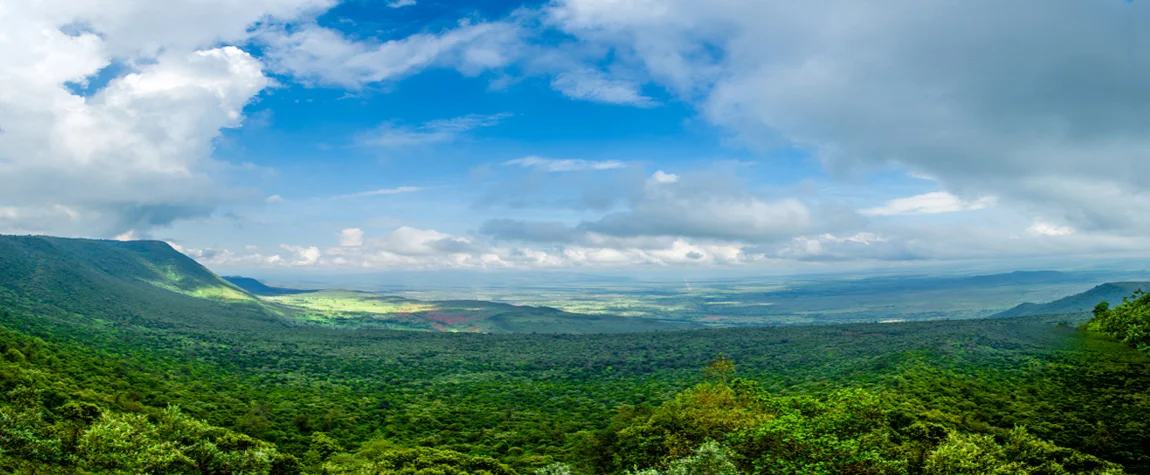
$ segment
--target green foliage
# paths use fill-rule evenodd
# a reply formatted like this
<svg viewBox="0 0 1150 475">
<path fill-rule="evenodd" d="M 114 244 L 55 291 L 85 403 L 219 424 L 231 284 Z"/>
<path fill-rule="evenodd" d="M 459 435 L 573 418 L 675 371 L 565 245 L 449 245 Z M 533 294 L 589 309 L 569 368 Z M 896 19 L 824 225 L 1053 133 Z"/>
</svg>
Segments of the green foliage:
<svg viewBox="0 0 1150 475">
<path fill-rule="evenodd" d="M 553 463 L 542 468 L 536 469 L 533 473 L 536 475 L 573 475 L 573 470 L 569 465 L 561 463 Z"/>
<path fill-rule="evenodd" d="M 735 455 L 730 449 L 712 441 L 708 441 L 699 447 L 693 455 L 680 459 L 671 462 L 665 473 L 669 475 L 738 475 L 739 472 L 733 461 Z"/>
<path fill-rule="evenodd" d="M 906 462 L 887 455 L 892 435 L 878 394 L 858 389 L 836 391 L 825 398 L 794 397 L 775 400 L 768 405 L 775 413 L 775 417 L 758 426 L 744 431 L 733 438 L 732 444 L 742 449 L 756 471 L 783 474 L 894 474 L 904 471 Z"/>
<path fill-rule="evenodd" d="M 489 457 L 468 455 L 452 451 L 428 448 L 390 450 L 379 453 L 370 450 L 348 455 L 334 457 L 319 468 L 319 473 L 334 475 L 422 475 L 426 474 L 449 475 L 516 475 L 511 469 Z"/>
<path fill-rule="evenodd" d="M 930 470 L 963 470 L 967 459 L 984 460 L 972 470 L 1014 470 L 1018 473 L 1116 473 L 1106 460 L 1122 464 L 1132 473 L 1150 473 L 1150 359 L 1110 338 L 1054 324 L 1072 317 L 769 328 L 744 328 L 649 334 L 579 335 L 500 335 L 454 334 L 301 326 L 265 302 L 195 298 L 196 289 L 221 285 L 160 246 L 92 248 L 66 240 L 20 238 L 0 241 L 0 428 L 0 473 L 117 473 L 407 473 L 520 472 L 611 474 L 645 467 L 655 471 L 728 470 L 728 462 L 744 473 L 926 473 Z M 1017 426 L 1027 426 L 1027 437 L 1011 435 Z M 179 292 L 151 282 L 162 277 Z"/>
<path fill-rule="evenodd" d="M 53 410 L 44 406 L 37 389 L 21 387 L 8 392 L 9 404 L 0 408 L 0 469 L 50 470 L 68 467 L 78 470 L 115 474 L 169 473 L 192 474 L 268 473 L 279 454 L 272 445 L 189 418 L 173 406 L 152 415 L 106 412 L 89 403 L 70 401 Z"/>
<path fill-rule="evenodd" d="M 932 475 L 1032 474 L 1047 474 L 1051 475 L 1074 474 L 1111 475 L 1124 473 L 1119 466 L 1034 438 L 1024 429 L 1020 427 L 1008 433 L 1001 444 L 992 436 L 977 434 L 953 434 L 926 458 L 922 473 Z"/>
<path fill-rule="evenodd" d="M 307 465 L 312 466 L 319 465 L 325 462 L 332 456 L 343 451 L 339 443 L 324 433 L 320 432 L 312 433 L 309 450 L 304 455 L 304 461 Z"/>
<path fill-rule="evenodd" d="M 647 442 L 656 460 L 646 469 L 630 473 L 635 475 L 759 473 L 785 475 L 884 474 L 969 475 L 982 474 L 1125 474 L 1121 466 L 1035 438 L 1020 426 L 995 435 L 964 432 L 926 421 L 911 422 L 889 401 L 893 395 L 858 389 L 836 391 L 822 398 L 806 396 L 735 398 L 677 398 L 659 408 L 647 420 L 620 429 L 614 440 L 627 444 L 626 439 L 641 432 L 657 440 Z M 726 442 L 726 447 L 710 439 L 687 457 L 675 458 L 673 442 L 696 438 L 700 428 L 690 423 L 669 424 L 657 421 L 662 413 L 727 411 L 756 412 L 760 417 L 741 419 L 741 424 L 722 426 L 698 420 L 712 435 Z M 720 394 L 727 392 L 713 384 L 705 384 L 686 392 Z M 622 473 L 630 460 L 619 460 L 607 473 Z M 650 431 L 651 425 L 658 425 L 660 430 Z"/>
<path fill-rule="evenodd" d="M 1087 329 L 1107 334 L 1116 338 L 1136 348 L 1145 353 L 1150 353 L 1150 294 L 1138 289 L 1130 297 L 1123 297 L 1123 303 L 1112 309 L 1106 301 L 1097 305 L 1093 312 L 1093 318 L 1085 325 Z"/>
</svg>

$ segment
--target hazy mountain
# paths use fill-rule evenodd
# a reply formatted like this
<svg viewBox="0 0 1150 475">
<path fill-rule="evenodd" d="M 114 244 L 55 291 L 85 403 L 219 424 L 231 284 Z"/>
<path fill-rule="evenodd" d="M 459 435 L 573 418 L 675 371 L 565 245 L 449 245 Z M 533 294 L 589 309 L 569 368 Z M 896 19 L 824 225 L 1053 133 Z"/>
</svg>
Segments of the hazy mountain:
<svg viewBox="0 0 1150 475">
<path fill-rule="evenodd" d="M 271 295 L 288 295 L 315 292 L 314 290 L 304 290 L 269 286 L 256 279 L 240 276 L 222 276 L 223 279 L 244 290 L 254 295 L 266 296 Z"/>
</svg>

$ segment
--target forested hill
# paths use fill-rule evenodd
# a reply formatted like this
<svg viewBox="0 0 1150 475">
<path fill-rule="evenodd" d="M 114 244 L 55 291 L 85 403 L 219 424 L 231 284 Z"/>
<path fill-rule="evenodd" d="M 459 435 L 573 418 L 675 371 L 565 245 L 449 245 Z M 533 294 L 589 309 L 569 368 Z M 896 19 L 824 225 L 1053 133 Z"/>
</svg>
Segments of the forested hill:
<svg viewBox="0 0 1150 475">
<path fill-rule="evenodd" d="M 248 298 L 246 294 L 198 263 L 161 241 L 123 241 L 74 239 L 38 236 L 0 236 L 0 285 L 15 290 L 60 292 L 84 288 L 103 290 L 135 288 L 146 285 L 173 291 L 200 295 L 231 296 L 235 298 Z"/>
<path fill-rule="evenodd" d="M 62 324 L 71 332 L 86 328 L 110 329 L 123 325 L 158 330 L 166 329 L 207 330 L 222 328 L 258 331 L 269 326 L 280 327 L 292 323 L 259 302 L 255 297 L 220 278 L 197 262 L 159 241 L 137 241 L 127 242 L 31 236 L 0 236 L 0 305 L 41 315 L 35 323 L 45 328 Z"/>
<path fill-rule="evenodd" d="M 1121 303 L 1123 298 L 1129 296 L 1136 290 L 1150 290 L 1150 282 L 1114 282 L 1099 285 L 1085 292 L 1069 296 L 1047 303 L 1024 303 L 993 316 L 997 318 L 1036 315 L 1074 314 L 1087 314 L 1093 310 L 1095 306 L 1101 302 L 1108 302 L 1112 304 Z"/>
</svg>

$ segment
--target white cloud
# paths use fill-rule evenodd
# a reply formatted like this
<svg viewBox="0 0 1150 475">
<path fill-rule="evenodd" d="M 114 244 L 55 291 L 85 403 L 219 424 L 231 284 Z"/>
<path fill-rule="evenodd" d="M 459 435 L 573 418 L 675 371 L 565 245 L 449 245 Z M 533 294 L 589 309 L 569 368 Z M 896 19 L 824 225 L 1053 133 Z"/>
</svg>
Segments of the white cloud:
<svg viewBox="0 0 1150 475">
<path fill-rule="evenodd" d="M 363 197 L 392 195 L 422 191 L 423 187 L 409 186 L 400 186 L 400 187 L 380 189 L 335 196 L 336 199 L 359 198 Z"/>
<path fill-rule="evenodd" d="M 211 160 L 213 142 L 224 128 L 241 126 L 244 106 L 269 83 L 258 60 L 238 48 L 219 45 L 247 41 L 249 24 L 261 20 L 291 19 L 330 5 L 326 0 L 263 0 L 251 2 L 203 1 L 172 1 L 157 9 L 153 1 L 127 0 L 110 3 L 72 2 L 18 2 L 3 6 L 0 22 L 0 154 L 0 201 L 21 210 L 19 219 L 0 221 L 1 230 L 59 234 L 108 236 L 165 225 L 174 220 L 206 215 L 219 203 L 236 198 L 235 193 L 216 184 L 215 174 L 224 168 Z M 114 62 L 123 73 L 103 85 L 92 85 L 92 78 Z M 66 33 L 60 29 L 66 25 L 83 25 Z M 74 84 L 86 90 L 83 96 L 73 91 Z"/>
<path fill-rule="evenodd" d="M 812 213 L 803 202 L 789 198 L 769 200 L 744 191 L 738 183 L 706 176 L 689 176 L 685 177 L 657 171 L 630 200 L 630 209 L 609 213 L 600 219 L 579 224 L 580 230 L 621 237 L 642 236 L 675 236 L 756 242 L 776 239 L 805 231 L 813 225 Z"/>
<path fill-rule="evenodd" d="M 885 260 L 914 260 L 926 257 L 915 253 L 907 243 L 870 232 L 861 232 L 852 235 L 840 236 L 829 234 L 796 237 L 789 243 L 776 251 L 776 255 L 781 258 L 805 261 L 827 261 L 872 259 Z"/>
<path fill-rule="evenodd" d="M 648 81 L 697 106 L 707 119 L 757 147 L 789 146 L 811 151 L 833 172 L 846 173 L 894 165 L 918 176 L 931 177 L 959 197 L 996 196 L 999 206 L 1058 218 L 1079 229 L 1104 230 L 1116 236 L 1150 231 L 1146 202 L 1150 189 L 1150 124 L 1140 112 L 1150 107 L 1150 57 L 1134 55 L 1130 42 L 1145 25 L 1129 19 L 1146 17 L 1150 6 L 1144 3 L 1025 0 L 1007 5 L 991 0 L 895 1 L 882 7 L 844 0 L 797 3 L 780 0 L 705 2 L 686 0 L 558 0 L 545 9 L 550 23 L 578 38 L 588 49 L 609 52 L 589 60 L 611 80 Z M 952 200 L 906 209 L 916 212 L 970 207 Z M 880 206 L 875 214 L 897 211 Z"/>
<path fill-rule="evenodd" d="M 364 241 L 364 233 L 362 229 L 356 228 L 348 228 L 342 230 L 339 235 L 339 240 L 340 246 L 347 247 L 357 247 L 362 245 Z"/>
<path fill-rule="evenodd" d="M 630 240 L 655 239 L 663 243 L 677 237 L 699 239 L 758 243 L 788 238 L 796 233 L 808 232 L 821 224 L 805 203 L 792 198 L 769 198 L 750 192 L 737 178 L 703 173 L 680 176 L 658 170 L 645 180 L 626 182 L 623 187 L 612 186 L 605 191 L 623 196 L 618 206 L 612 206 L 606 214 L 572 225 L 556 222 L 539 222 L 504 219 L 489 220 L 479 230 L 497 239 L 512 241 L 569 243 L 590 243 L 602 239 Z"/>
<path fill-rule="evenodd" d="M 415 127 L 398 126 L 392 123 L 382 124 L 372 131 L 360 134 L 357 140 L 360 145 L 387 148 L 397 148 L 448 142 L 458 139 L 466 133 L 474 129 L 495 126 L 513 114 L 507 113 L 489 115 L 473 114 L 451 119 L 430 121 Z"/>
<path fill-rule="evenodd" d="M 72 95 L 61 86 L 39 98 L 21 94 L 0 99 L 0 115 L 16 119 L 4 122 L 4 133 L 0 138 L 0 165 L 0 199 L 32 207 L 64 205 L 92 219 L 80 224 L 81 228 L 48 225 L 51 231 L 85 230 L 108 233 L 167 224 L 176 219 L 208 213 L 227 193 L 215 186 L 210 177 L 212 144 L 222 128 L 240 126 L 245 103 L 268 84 L 256 59 L 233 46 L 184 54 L 167 53 L 135 73 L 112 80 L 102 91 L 87 99 Z"/>
<path fill-rule="evenodd" d="M 592 233 L 579 242 L 562 244 L 530 243 L 510 246 L 472 236 L 459 235 L 428 229 L 401 227 L 381 236 L 363 236 L 358 246 L 354 240 L 322 250 L 317 246 L 281 246 L 282 253 L 267 255 L 250 250 L 239 252 L 221 249 L 176 248 L 208 266 L 231 268 L 298 267 L 357 269 L 464 269 L 499 268 L 528 270 L 544 268 L 741 267 L 777 270 L 781 266 L 822 266 L 829 262 L 901 262 L 1024 259 L 1065 255 L 1088 245 L 1099 255 L 1123 256 L 1137 250 L 1150 248 L 1150 237 L 1085 236 L 1080 233 L 1062 233 L 1056 239 L 1024 233 L 1004 240 L 1002 223 L 928 228 L 892 228 L 885 232 L 828 233 L 797 236 L 791 239 L 757 245 L 700 238 L 618 237 Z"/>
<path fill-rule="evenodd" d="M 1032 234 L 1040 236 L 1064 236 L 1073 234 L 1077 231 L 1073 228 L 1068 226 L 1061 226 L 1039 220 L 1034 222 L 1028 229 L 1026 230 Z"/>
<path fill-rule="evenodd" d="M 662 170 L 658 170 L 650 178 L 653 182 L 663 184 L 671 184 L 675 183 L 679 181 L 679 176 L 675 174 L 663 172 Z"/>
<path fill-rule="evenodd" d="M 641 107 L 652 107 L 658 105 L 656 101 L 642 94 L 640 84 L 625 80 L 613 79 L 601 72 L 593 70 L 580 70 L 560 73 L 551 81 L 551 86 L 556 90 L 573 99 L 614 104 L 620 104 Z"/>
<path fill-rule="evenodd" d="M 270 204 L 279 203 L 284 201 L 283 197 L 277 194 L 276 194 L 268 196 L 269 197 L 265 198 L 265 202 Z"/>
<path fill-rule="evenodd" d="M 416 5 L 416 0 L 393 0 L 389 2 L 388 1 L 387 6 L 391 8 L 399 8 Z"/>
<path fill-rule="evenodd" d="M 946 213 L 962 211 L 980 210 L 994 205 L 998 199 L 991 197 L 985 197 L 972 201 L 965 201 L 949 192 L 931 192 L 909 197 L 893 199 L 880 206 L 861 210 L 860 214 L 870 216 L 881 216 Z"/>
<path fill-rule="evenodd" d="M 628 246 L 615 248 L 580 245 L 561 247 L 502 247 L 470 237 L 404 226 L 382 236 L 366 236 L 360 229 L 352 228 L 341 231 L 341 246 L 322 250 L 316 246 L 281 245 L 282 254 L 266 255 L 255 252 L 235 252 L 225 249 L 201 249 L 182 247 L 174 243 L 173 247 L 207 265 L 232 268 L 279 267 L 307 267 L 374 269 L 396 269 L 502 268 L 521 269 L 577 267 L 621 267 L 641 265 L 658 266 L 676 266 L 737 265 L 757 258 L 743 253 L 741 246 L 727 244 L 693 243 L 681 239 L 662 242 L 646 242 L 634 241 Z"/>
<path fill-rule="evenodd" d="M 310 266 L 316 264 L 322 256 L 322 254 L 318 247 L 314 246 L 307 247 L 303 246 L 296 246 L 284 244 L 280 248 L 292 253 L 290 265 L 295 266 Z M 282 259 L 275 259 L 275 262 L 279 262 Z"/>
<path fill-rule="evenodd" d="M 518 166 L 526 168 L 532 168 L 548 172 L 564 172 L 598 170 L 608 170 L 624 168 L 626 164 L 622 162 L 613 160 L 601 161 L 593 161 L 578 159 L 549 159 L 536 156 L 529 156 L 511 160 L 502 163 L 506 166 Z"/>
<path fill-rule="evenodd" d="M 397 229 L 387 236 L 370 242 L 373 247 L 389 252 L 401 255 L 409 256 L 430 255 L 442 253 L 451 253 L 456 252 L 466 247 L 468 240 L 432 230 L 418 229 L 404 226 Z"/>
<path fill-rule="evenodd" d="M 290 30 L 279 28 L 267 28 L 258 36 L 266 46 L 265 59 L 276 71 L 290 74 L 300 80 L 355 89 L 368 84 L 400 79 L 428 68 L 440 66 L 454 68 L 470 74 L 507 65 L 517 56 L 520 33 L 516 25 L 509 23 L 476 23 L 461 21 L 455 28 L 436 34 L 423 33 L 381 42 L 358 42 L 348 38 L 338 31 L 312 24 L 295 27 Z"/>
</svg>

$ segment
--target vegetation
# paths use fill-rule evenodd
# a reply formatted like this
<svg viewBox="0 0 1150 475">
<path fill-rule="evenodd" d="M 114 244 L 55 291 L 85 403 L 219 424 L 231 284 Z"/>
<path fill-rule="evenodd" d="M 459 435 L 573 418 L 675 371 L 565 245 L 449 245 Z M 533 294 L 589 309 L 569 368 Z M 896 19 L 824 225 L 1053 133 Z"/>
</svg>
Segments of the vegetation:
<svg viewBox="0 0 1150 475">
<path fill-rule="evenodd" d="M 1119 339 L 1145 353 L 1150 353 L 1150 295 L 1139 288 L 1132 296 L 1122 298 L 1122 304 L 1112 309 L 1107 301 L 1101 302 L 1093 309 L 1093 318 L 1085 325 L 1087 329 L 1107 334 Z"/>
<path fill-rule="evenodd" d="M 100 242 L 33 238 L 0 239 L 0 473 L 286 473 L 333 474 L 449 473 L 529 474 L 924 473 L 1150 473 L 1150 358 L 1105 334 L 1073 328 L 1074 316 L 1039 316 L 1008 319 L 722 329 L 652 333 L 594 334 L 459 334 L 303 325 L 272 301 L 207 296 L 196 289 L 230 285 L 173 251 Z M 154 284 L 162 277 L 181 291 Z"/>
<path fill-rule="evenodd" d="M 263 301 L 277 304 L 287 314 L 296 319 L 314 324 L 353 328 L 381 328 L 403 330 L 491 333 L 607 333 L 674 330 L 700 327 L 695 324 L 609 315 L 587 315 L 570 313 L 546 307 L 517 306 L 508 304 L 469 300 L 457 301 L 422 301 L 372 293 L 338 290 L 325 290 L 306 293 L 281 293 L 262 297 Z"/>
<path fill-rule="evenodd" d="M 969 433 L 901 411 L 897 405 L 888 404 L 882 393 L 859 389 L 837 390 L 823 397 L 801 396 L 775 397 L 750 380 L 735 379 L 729 383 L 719 380 L 697 385 L 642 417 L 630 417 L 606 435 L 593 460 L 596 473 L 618 473 L 625 466 L 648 466 L 639 474 L 727 474 L 750 473 L 787 474 L 907 474 L 1068 473 L 1111 474 L 1124 473 L 1119 465 L 1039 440 L 1022 427 L 997 430 L 992 434 Z"/>
<path fill-rule="evenodd" d="M 997 314 L 996 317 L 1009 317 L 1039 315 L 1068 314 L 1077 313 L 1086 314 L 1092 311 L 1101 302 L 1119 301 L 1144 288 L 1150 288 L 1150 283 L 1144 282 L 1115 282 L 1098 285 L 1085 292 L 1080 293 L 1061 298 L 1054 301 L 1042 304 L 1026 303 L 1017 306 L 1007 311 Z"/>
</svg>

